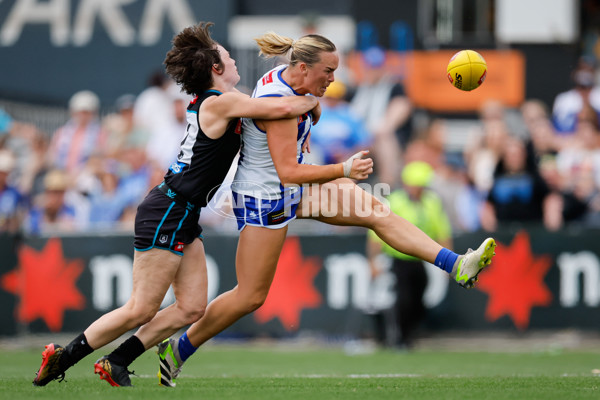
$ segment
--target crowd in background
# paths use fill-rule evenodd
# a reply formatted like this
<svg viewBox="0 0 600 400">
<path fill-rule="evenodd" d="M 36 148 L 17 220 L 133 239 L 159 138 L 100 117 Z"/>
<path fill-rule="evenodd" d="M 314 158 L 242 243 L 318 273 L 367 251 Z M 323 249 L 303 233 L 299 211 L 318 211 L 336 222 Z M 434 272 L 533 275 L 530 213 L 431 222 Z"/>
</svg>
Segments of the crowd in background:
<svg viewBox="0 0 600 400">
<path fill-rule="evenodd" d="M 375 173 L 370 181 L 388 183 L 392 189 L 402 186 L 400 178 L 403 166 L 412 161 L 425 161 L 435 172 L 428 187 L 441 197 L 454 234 L 480 230 L 493 231 L 506 224 L 539 223 L 551 231 L 571 224 L 600 227 L 600 88 L 597 84 L 597 67 L 594 60 L 583 58 L 573 71 L 573 89 L 556 95 L 554 104 L 548 105 L 536 99 L 528 99 L 517 109 L 510 109 L 494 99 L 481 104 L 476 125 L 459 151 L 448 151 L 448 125 L 440 118 L 414 107 L 400 82 L 389 75 L 383 67 L 386 55 L 381 48 L 372 48 L 362 54 L 366 70 L 361 83 L 334 81 L 321 100 L 323 111 L 321 120 L 311 131 L 311 161 L 317 163 L 339 163 L 361 149 L 369 148 L 375 161 Z M 163 73 L 155 73 L 147 89 L 136 95 L 124 94 L 112 106 L 113 112 L 102 115 L 99 97 L 87 90 L 74 93 L 69 103 L 70 119 L 55 132 L 44 132 L 26 121 L 17 121 L 0 108 L 0 231 L 42 234 L 60 231 L 131 230 L 137 205 L 151 188 L 160 182 L 170 164 L 176 159 L 186 126 L 186 108 L 190 98 L 180 92 Z M 207 228 L 235 230 L 235 223 L 224 224 L 222 213 L 205 210 L 200 221 Z"/>
</svg>

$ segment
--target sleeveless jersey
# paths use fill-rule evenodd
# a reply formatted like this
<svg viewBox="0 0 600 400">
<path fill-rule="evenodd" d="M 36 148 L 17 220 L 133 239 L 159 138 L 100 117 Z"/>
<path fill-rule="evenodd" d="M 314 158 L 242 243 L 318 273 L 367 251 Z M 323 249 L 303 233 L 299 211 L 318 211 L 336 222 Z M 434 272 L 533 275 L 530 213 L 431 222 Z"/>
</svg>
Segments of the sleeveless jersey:
<svg viewBox="0 0 600 400">
<path fill-rule="evenodd" d="M 242 146 L 236 174 L 231 187 L 234 192 L 259 198 L 273 200 L 282 198 L 294 193 L 300 189 L 296 187 L 284 189 L 276 171 L 268 146 L 266 133 L 258 128 L 253 120 L 244 118 L 242 125 Z M 259 79 L 252 95 L 254 98 L 265 97 L 301 96 L 285 82 L 281 76 L 287 65 L 281 65 L 271 70 Z M 297 146 L 297 163 L 303 163 L 303 155 L 301 149 L 309 134 L 312 122 L 312 113 L 307 113 L 298 117 Z"/>
<path fill-rule="evenodd" d="M 219 139 L 208 138 L 199 126 L 198 112 L 203 101 L 212 96 L 222 94 L 214 90 L 209 90 L 191 101 L 187 109 L 187 127 L 176 162 L 172 164 L 164 178 L 167 185 L 177 193 L 184 197 L 190 202 L 200 207 L 204 207 L 210 201 L 225 178 L 233 161 L 240 147 L 241 120 L 236 118 L 229 123 L 225 132 Z"/>
</svg>

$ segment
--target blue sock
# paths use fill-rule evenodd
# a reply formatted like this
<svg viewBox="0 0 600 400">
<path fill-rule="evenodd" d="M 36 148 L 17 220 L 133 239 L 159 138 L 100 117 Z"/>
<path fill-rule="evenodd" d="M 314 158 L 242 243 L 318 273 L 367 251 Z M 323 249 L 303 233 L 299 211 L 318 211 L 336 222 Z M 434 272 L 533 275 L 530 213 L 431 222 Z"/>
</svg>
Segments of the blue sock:
<svg viewBox="0 0 600 400">
<path fill-rule="evenodd" d="M 458 254 L 451 251 L 446 248 L 442 248 L 436 257 L 434 264 L 441 269 L 449 273 L 451 273 L 454 264 L 458 258 Z"/>
<path fill-rule="evenodd" d="M 179 338 L 178 343 L 178 347 L 179 355 L 180 357 L 182 362 L 185 362 L 197 349 L 197 347 L 194 347 L 190 342 L 187 335 L 187 331 Z"/>
</svg>

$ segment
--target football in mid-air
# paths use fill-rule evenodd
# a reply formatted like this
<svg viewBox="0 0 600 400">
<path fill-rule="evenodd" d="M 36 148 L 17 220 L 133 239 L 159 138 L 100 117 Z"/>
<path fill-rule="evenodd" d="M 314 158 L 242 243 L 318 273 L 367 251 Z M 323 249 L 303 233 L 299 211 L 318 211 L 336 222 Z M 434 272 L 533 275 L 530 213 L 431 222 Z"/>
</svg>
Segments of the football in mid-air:
<svg viewBox="0 0 600 400">
<path fill-rule="evenodd" d="M 465 91 L 470 91 L 479 87 L 485 80 L 487 72 L 487 65 L 485 59 L 477 52 L 473 50 L 461 50 L 452 56 L 447 67 L 447 76 L 451 84 L 458 89 Z"/>
</svg>

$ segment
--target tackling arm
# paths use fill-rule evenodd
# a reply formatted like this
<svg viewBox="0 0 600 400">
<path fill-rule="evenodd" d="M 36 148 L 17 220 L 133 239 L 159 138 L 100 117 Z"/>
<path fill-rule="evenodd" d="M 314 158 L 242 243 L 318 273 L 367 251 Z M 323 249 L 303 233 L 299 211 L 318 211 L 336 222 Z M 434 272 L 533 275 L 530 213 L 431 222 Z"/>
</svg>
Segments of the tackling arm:
<svg viewBox="0 0 600 400">
<path fill-rule="evenodd" d="M 252 98 L 240 92 L 227 92 L 215 99 L 214 105 L 216 113 L 227 118 L 248 118 L 265 120 L 295 117 L 310 111 L 319 105 L 316 96 L 298 96 L 270 97 Z"/>
</svg>

